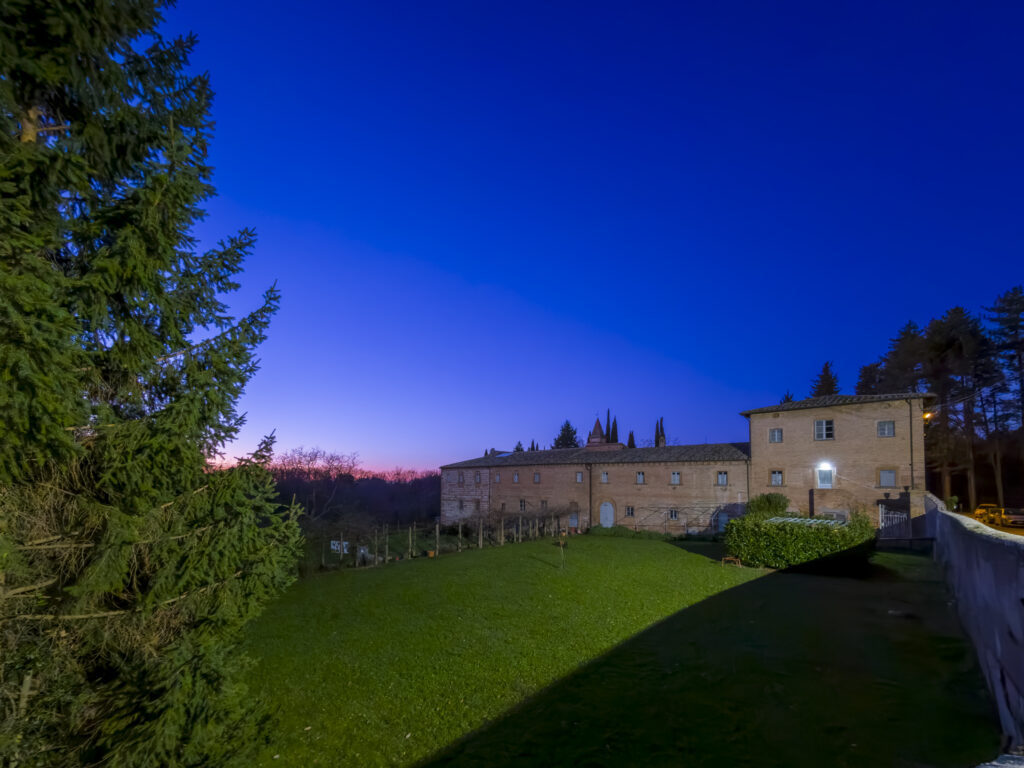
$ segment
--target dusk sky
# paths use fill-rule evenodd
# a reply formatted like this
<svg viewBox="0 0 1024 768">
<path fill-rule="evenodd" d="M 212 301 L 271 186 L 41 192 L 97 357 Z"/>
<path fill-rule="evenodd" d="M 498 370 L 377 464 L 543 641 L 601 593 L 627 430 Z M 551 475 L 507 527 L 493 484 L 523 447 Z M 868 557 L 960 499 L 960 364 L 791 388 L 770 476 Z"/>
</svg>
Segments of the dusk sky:
<svg viewBox="0 0 1024 768">
<path fill-rule="evenodd" d="M 260 354 L 263 365 L 240 404 L 249 421 L 231 456 L 251 449 L 262 435 L 276 429 L 279 450 L 302 445 L 360 454 L 364 467 L 428 469 L 534 439 L 547 447 L 567 417 L 583 434 L 611 406 L 623 438 L 653 439 L 655 418 L 663 415 L 669 442 L 695 443 L 746 440 L 742 410 L 776 403 L 787 389 L 802 398 L 825 360 L 834 360 L 843 393 L 852 393 L 859 367 L 876 359 L 908 319 L 922 324 L 958 303 L 977 313 L 1024 277 L 1024 3 L 939 2 L 425 3 L 183 0 L 168 14 L 165 32 L 193 30 L 201 40 L 193 65 L 210 73 L 217 94 L 212 158 L 218 195 L 198 233 L 207 244 L 249 225 L 260 237 L 232 303 L 239 314 L 257 306 L 259 293 L 276 280 L 284 300 Z"/>
</svg>

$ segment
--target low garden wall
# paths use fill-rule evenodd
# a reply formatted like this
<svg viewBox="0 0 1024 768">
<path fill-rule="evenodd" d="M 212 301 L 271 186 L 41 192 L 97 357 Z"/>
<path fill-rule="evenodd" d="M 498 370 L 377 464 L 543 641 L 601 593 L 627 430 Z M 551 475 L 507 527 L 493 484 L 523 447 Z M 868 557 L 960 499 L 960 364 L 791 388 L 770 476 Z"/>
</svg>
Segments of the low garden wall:
<svg viewBox="0 0 1024 768">
<path fill-rule="evenodd" d="M 1024 747 L 1024 538 L 994 530 L 962 515 L 951 513 L 933 496 L 926 499 L 927 514 L 935 523 L 934 558 L 944 566 L 947 581 L 955 597 L 960 619 L 976 650 L 983 672 L 996 703 L 1002 728 L 1010 749 Z"/>
</svg>

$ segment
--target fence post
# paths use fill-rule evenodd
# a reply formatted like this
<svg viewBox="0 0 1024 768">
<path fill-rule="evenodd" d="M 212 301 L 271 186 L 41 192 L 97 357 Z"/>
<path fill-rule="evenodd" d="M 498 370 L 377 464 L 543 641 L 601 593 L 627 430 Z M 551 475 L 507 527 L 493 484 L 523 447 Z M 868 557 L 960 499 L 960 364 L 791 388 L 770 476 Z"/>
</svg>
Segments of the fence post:
<svg viewBox="0 0 1024 768">
<path fill-rule="evenodd" d="M 458 552 L 462 552 L 462 533 L 463 523 L 461 518 L 458 523 Z"/>
<path fill-rule="evenodd" d="M 374 566 L 379 565 L 378 533 L 377 529 L 378 528 L 374 527 Z"/>
<path fill-rule="evenodd" d="M 411 560 L 413 556 L 413 542 L 415 522 L 409 527 L 408 540 L 408 556 Z"/>
<path fill-rule="evenodd" d="M 483 517 L 479 515 L 478 520 L 478 549 L 483 549 Z"/>
<path fill-rule="evenodd" d="M 440 553 L 439 525 L 439 519 L 435 523 L 435 558 L 439 557 Z"/>
<path fill-rule="evenodd" d="M 385 524 L 383 534 L 384 532 L 384 561 L 386 565 L 389 558 L 389 528 L 388 524 Z"/>
<path fill-rule="evenodd" d="M 499 515 L 499 546 L 503 546 L 505 542 L 505 520 L 504 515 Z"/>
</svg>

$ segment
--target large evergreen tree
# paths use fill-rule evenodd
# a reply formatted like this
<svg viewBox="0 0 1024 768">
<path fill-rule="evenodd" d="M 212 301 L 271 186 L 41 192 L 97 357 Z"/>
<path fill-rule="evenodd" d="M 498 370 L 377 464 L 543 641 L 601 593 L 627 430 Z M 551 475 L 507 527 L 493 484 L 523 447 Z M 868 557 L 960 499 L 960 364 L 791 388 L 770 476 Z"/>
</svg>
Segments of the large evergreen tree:
<svg viewBox="0 0 1024 768">
<path fill-rule="evenodd" d="M 827 361 L 823 366 L 822 370 L 812 383 L 812 387 L 810 397 L 819 397 L 839 394 L 839 387 L 838 380 L 832 369 L 832 361 Z"/>
<path fill-rule="evenodd" d="M 1008 392 L 1012 398 L 1014 419 L 1018 427 L 1024 427 L 1024 288 L 1016 286 L 998 297 L 992 307 L 988 308 L 993 328 L 991 335 L 997 351 L 1006 370 L 1009 388 Z"/>
<path fill-rule="evenodd" d="M 580 446 L 576 429 L 572 425 L 568 419 L 562 425 L 551 447 L 557 449 L 564 448 L 576 448 Z"/>
<path fill-rule="evenodd" d="M 0 264 L 0 474 L 0 762 L 13 765 L 197 766 L 221 764 L 258 743 L 257 719 L 237 675 L 244 662 L 237 648 L 240 630 L 291 579 L 299 538 L 293 511 L 278 508 L 269 472 L 270 440 L 231 469 L 217 470 L 208 461 L 242 424 L 234 403 L 257 368 L 253 354 L 277 305 L 277 291 L 267 291 L 262 307 L 236 322 L 219 298 L 238 287 L 234 279 L 255 238 L 246 230 L 204 253 L 196 253 L 191 231 L 212 191 L 206 159 L 212 94 L 207 79 L 185 71 L 193 39 L 163 40 L 157 28 L 163 3 L 124 0 L 90 3 L 7 1 L 0 5 Z"/>
</svg>

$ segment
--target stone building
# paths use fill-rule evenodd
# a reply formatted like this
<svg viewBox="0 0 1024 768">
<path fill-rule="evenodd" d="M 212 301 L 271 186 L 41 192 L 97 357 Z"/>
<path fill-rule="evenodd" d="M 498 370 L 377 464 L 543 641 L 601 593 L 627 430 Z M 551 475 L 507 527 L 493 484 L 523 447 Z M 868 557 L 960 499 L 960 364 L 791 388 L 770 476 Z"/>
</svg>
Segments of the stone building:
<svg viewBox="0 0 1024 768">
<path fill-rule="evenodd" d="M 441 517 L 444 524 L 479 516 L 557 519 L 561 527 L 585 529 L 593 525 L 620 526 L 673 533 L 718 532 L 728 519 L 742 514 L 749 497 L 771 492 L 784 493 L 790 500 L 791 509 L 805 514 L 843 516 L 860 509 L 877 516 L 878 504 L 920 511 L 924 489 L 924 394 L 818 397 L 744 412 L 749 422 L 750 442 L 627 448 L 620 443 L 607 443 L 599 420 L 582 448 L 506 452 L 490 451 L 486 456 L 442 466 Z"/>
</svg>

